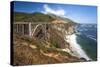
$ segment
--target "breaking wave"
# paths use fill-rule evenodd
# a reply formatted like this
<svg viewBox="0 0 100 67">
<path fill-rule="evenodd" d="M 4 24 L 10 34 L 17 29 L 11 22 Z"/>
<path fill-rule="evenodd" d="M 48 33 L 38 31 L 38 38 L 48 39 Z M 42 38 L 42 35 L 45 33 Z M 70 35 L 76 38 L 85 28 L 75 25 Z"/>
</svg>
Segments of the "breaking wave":
<svg viewBox="0 0 100 67">
<path fill-rule="evenodd" d="M 69 40 L 67 39 L 66 41 L 70 43 L 71 47 L 71 48 L 73 52 L 77 57 L 84 58 L 87 60 L 92 60 L 92 59 L 88 57 L 88 56 L 85 52 L 77 42 L 76 37 L 78 37 L 74 34 L 72 35 L 68 35 L 70 36 L 66 35 L 66 38 L 69 38 Z"/>
</svg>

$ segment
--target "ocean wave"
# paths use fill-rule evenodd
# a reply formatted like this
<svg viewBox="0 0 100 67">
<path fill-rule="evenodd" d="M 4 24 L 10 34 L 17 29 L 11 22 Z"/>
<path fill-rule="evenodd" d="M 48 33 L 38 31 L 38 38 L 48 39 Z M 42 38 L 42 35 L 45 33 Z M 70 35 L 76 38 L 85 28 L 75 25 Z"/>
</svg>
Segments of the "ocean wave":
<svg viewBox="0 0 100 67">
<path fill-rule="evenodd" d="M 90 35 L 86 35 L 87 37 L 95 41 L 97 41 L 97 38 L 96 40 L 95 36 Z"/>
<path fill-rule="evenodd" d="M 85 52 L 77 42 L 76 37 L 78 37 L 74 34 L 69 36 L 67 35 L 66 34 L 66 38 L 69 38 L 69 40 L 67 39 L 66 41 L 70 43 L 71 48 L 73 52 L 77 57 L 84 58 L 87 60 L 92 60 L 92 59 L 88 57 L 88 56 Z"/>
</svg>

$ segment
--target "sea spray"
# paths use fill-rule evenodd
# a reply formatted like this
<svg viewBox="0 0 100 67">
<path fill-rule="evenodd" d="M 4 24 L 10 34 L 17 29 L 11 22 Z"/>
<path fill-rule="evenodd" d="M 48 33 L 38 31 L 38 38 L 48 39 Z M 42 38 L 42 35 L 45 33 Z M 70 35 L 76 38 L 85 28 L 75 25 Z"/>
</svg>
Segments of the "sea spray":
<svg viewBox="0 0 100 67">
<path fill-rule="evenodd" d="M 87 55 L 85 52 L 77 42 L 76 37 L 78 37 L 74 34 L 70 35 L 66 35 L 66 41 L 70 43 L 70 46 L 72 51 L 74 55 L 80 58 L 85 58 L 87 60 L 91 60 Z"/>
</svg>

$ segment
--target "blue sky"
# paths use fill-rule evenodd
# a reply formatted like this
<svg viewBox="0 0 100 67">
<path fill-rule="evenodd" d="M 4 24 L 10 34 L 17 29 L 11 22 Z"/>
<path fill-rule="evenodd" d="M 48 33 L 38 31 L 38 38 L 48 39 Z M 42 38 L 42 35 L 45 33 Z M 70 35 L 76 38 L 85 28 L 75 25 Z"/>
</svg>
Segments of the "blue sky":
<svg viewBox="0 0 100 67">
<path fill-rule="evenodd" d="M 52 13 L 58 15 L 59 16 L 63 16 L 73 20 L 74 21 L 78 23 L 97 23 L 97 7 L 95 6 L 88 6 L 78 5 L 64 4 L 58 4 L 44 3 L 29 2 L 27 2 L 15 1 L 14 4 L 14 11 L 17 12 L 33 13 L 36 12 L 48 13 Z"/>
</svg>

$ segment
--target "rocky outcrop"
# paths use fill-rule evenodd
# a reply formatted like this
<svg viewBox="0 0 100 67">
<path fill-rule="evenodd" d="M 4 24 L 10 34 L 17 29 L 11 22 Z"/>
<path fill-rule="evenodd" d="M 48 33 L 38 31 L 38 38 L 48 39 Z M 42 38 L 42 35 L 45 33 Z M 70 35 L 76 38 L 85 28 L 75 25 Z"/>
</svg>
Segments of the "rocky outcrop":
<svg viewBox="0 0 100 67">
<path fill-rule="evenodd" d="M 74 33 L 76 31 L 74 29 L 75 25 L 74 24 L 66 23 L 66 22 L 61 20 L 61 23 L 60 20 L 58 20 L 60 23 L 57 23 L 57 19 L 56 22 L 54 21 L 56 23 L 46 24 L 36 24 L 34 25 L 33 23 L 33 28 L 34 26 L 33 31 L 33 38 L 39 39 L 41 43 L 42 42 L 45 42 L 43 43 L 48 42 L 49 43 L 49 47 L 50 46 L 54 45 L 56 48 L 60 48 L 65 49 L 63 48 L 69 47 L 69 43 L 68 43 L 64 40 L 65 36 L 66 35 L 70 35 Z M 47 43 L 46 45 L 48 45 Z"/>
</svg>

